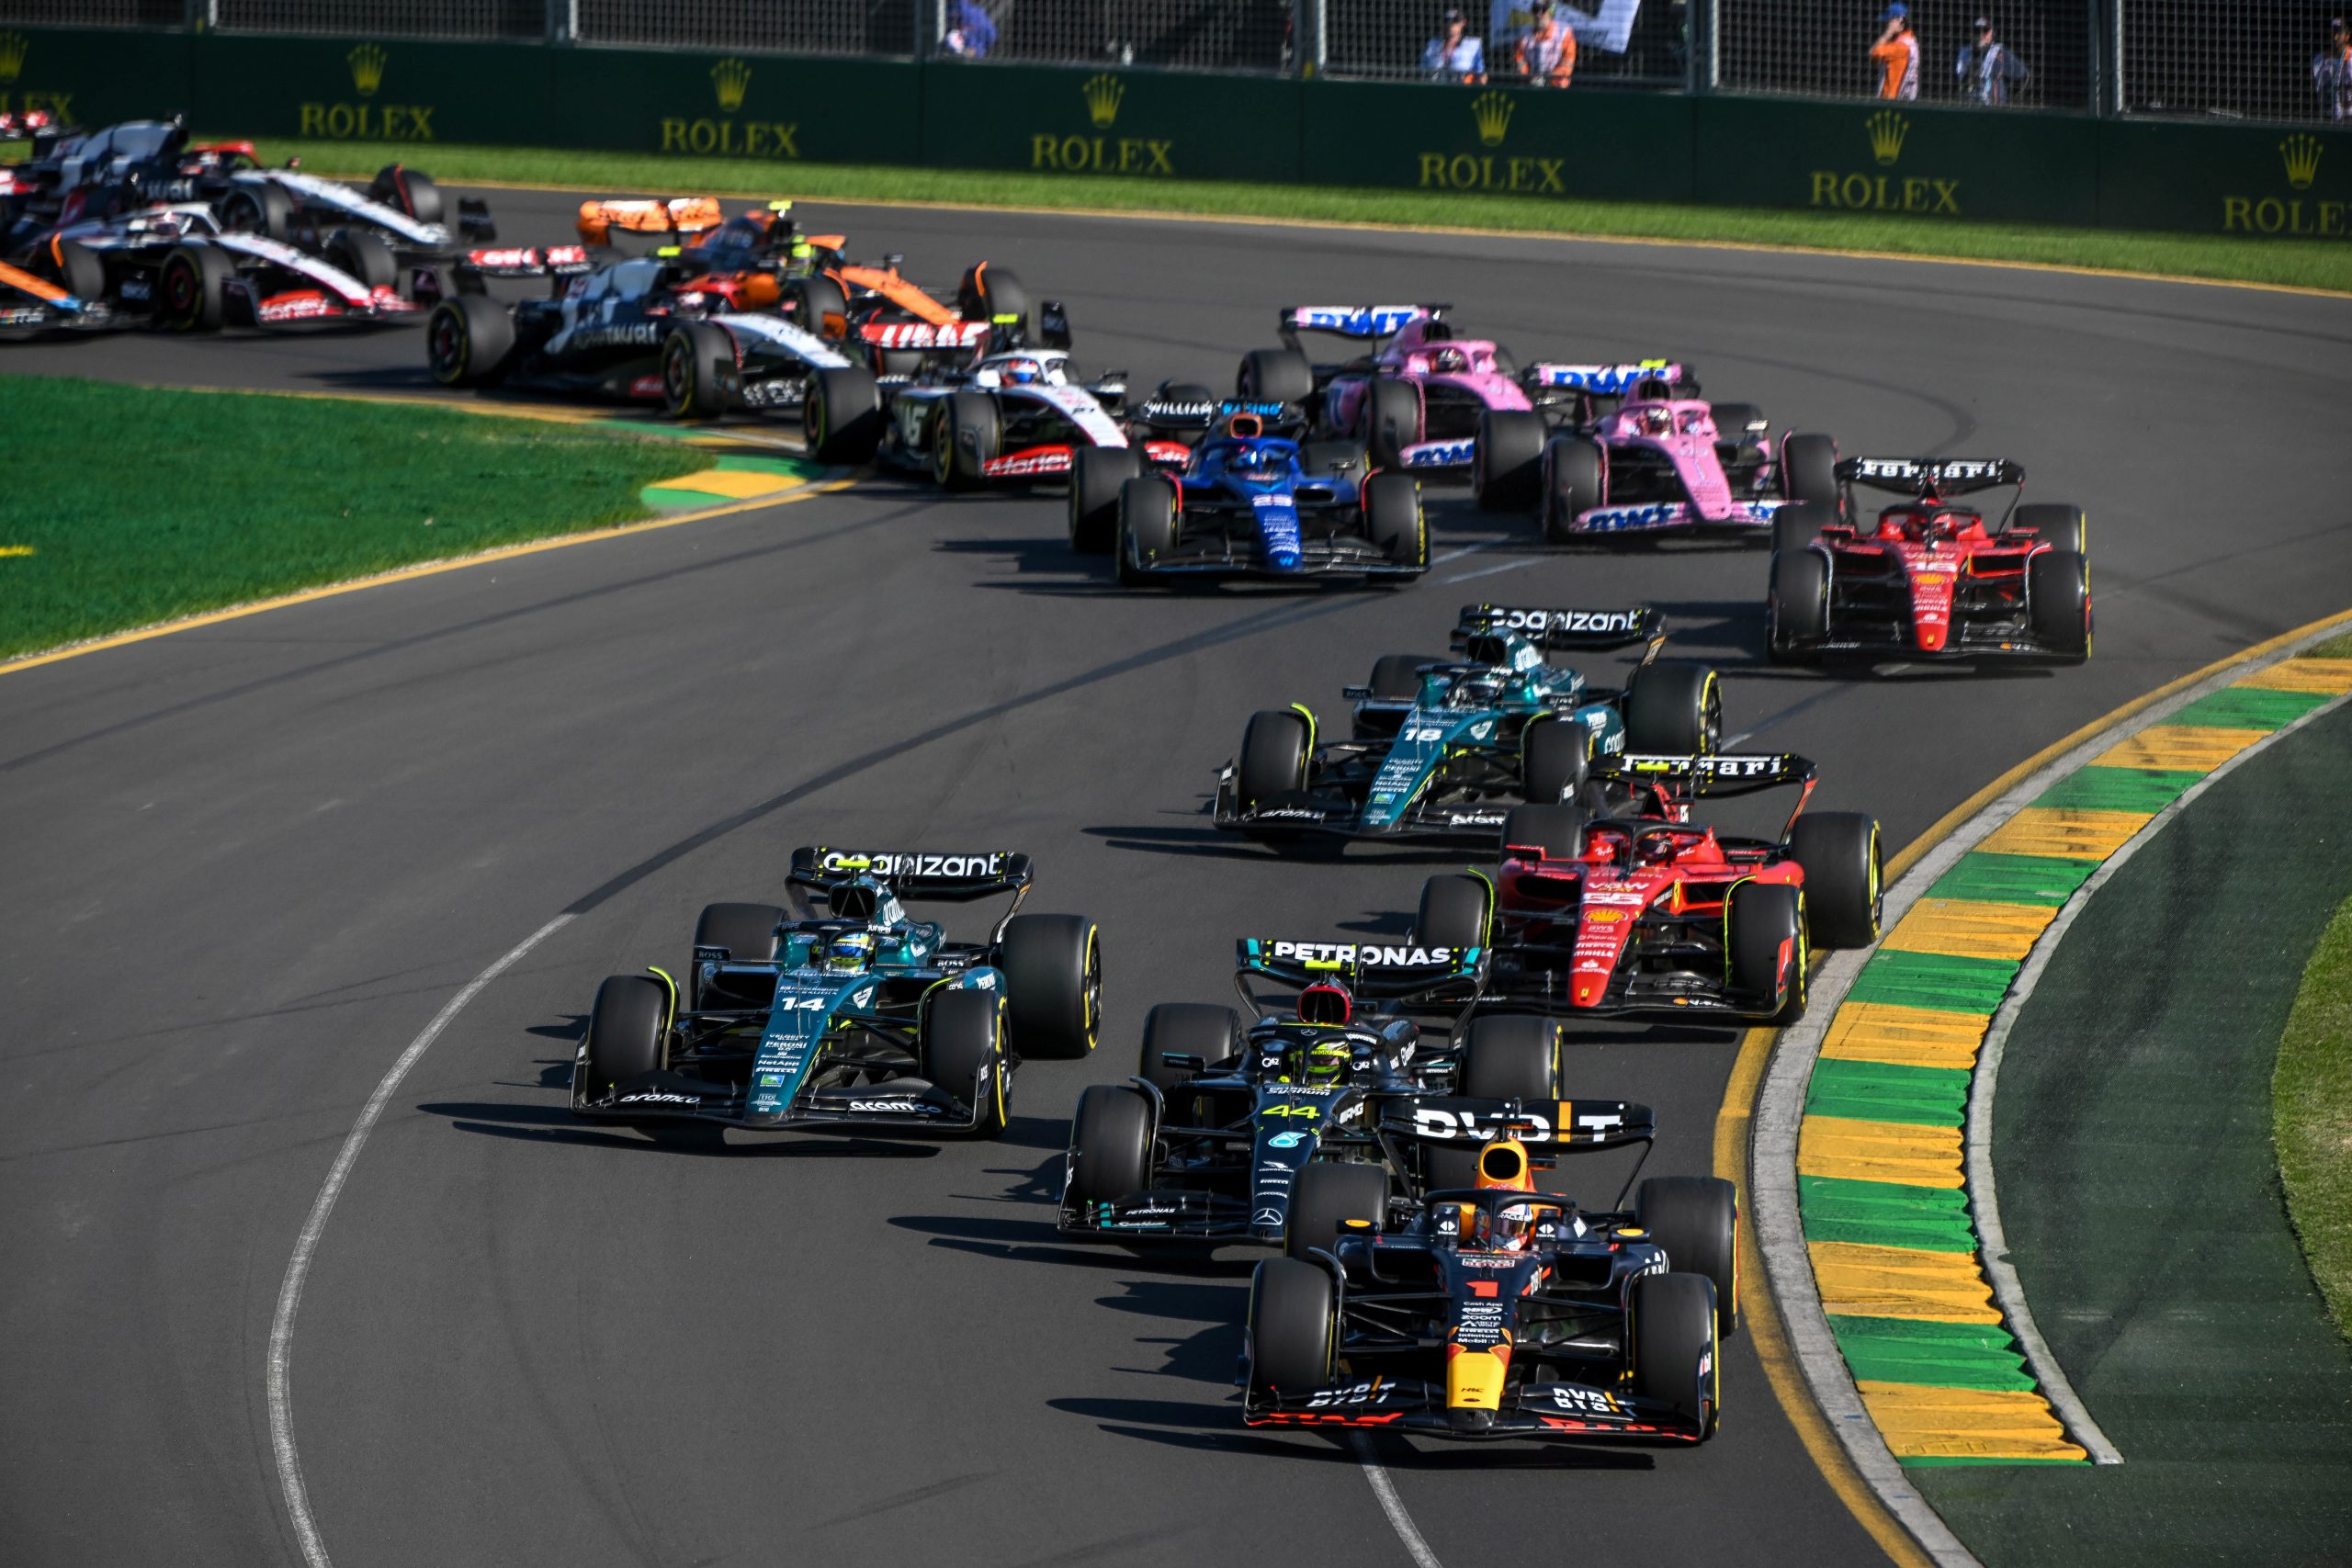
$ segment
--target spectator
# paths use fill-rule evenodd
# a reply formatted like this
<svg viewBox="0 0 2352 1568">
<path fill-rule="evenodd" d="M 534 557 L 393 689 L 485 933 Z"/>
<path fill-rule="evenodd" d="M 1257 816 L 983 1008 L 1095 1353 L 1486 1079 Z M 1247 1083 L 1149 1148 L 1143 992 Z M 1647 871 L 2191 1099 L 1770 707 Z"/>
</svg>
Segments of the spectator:
<svg viewBox="0 0 2352 1568">
<path fill-rule="evenodd" d="M 2332 18 L 2330 48 L 2312 60 L 2312 75 L 2325 118 L 2337 120 L 2352 120 L 2352 28 L 2344 17 Z"/>
<path fill-rule="evenodd" d="M 1425 73 L 1432 81 L 1477 85 L 1487 81 L 1482 39 L 1466 35 L 1466 18 L 1460 8 L 1449 8 L 1443 13 L 1441 34 L 1427 44 L 1422 62 Z"/>
<path fill-rule="evenodd" d="M 2030 73 L 2023 62 L 2004 44 L 1996 40 L 1990 18 L 1982 16 L 1974 19 L 1975 42 L 1961 51 L 1954 72 L 1962 80 L 1964 96 L 1986 107 L 2007 104 L 2012 85 L 2024 81 Z"/>
<path fill-rule="evenodd" d="M 1565 88 L 1569 85 L 1577 57 L 1577 41 L 1570 28 L 1555 17 L 1553 0 L 1534 0 L 1531 9 L 1535 25 L 1521 35 L 1516 46 L 1515 60 L 1518 70 L 1530 85 Z"/>
<path fill-rule="evenodd" d="M 1883 70 L 1883 81 L 1877 96 L 1884 99 L 1917 100 L 1919 88 L 1919 44 L 1908 20 L 1908 6 L 1902 0 L 1894 0 L 1879 17 L 1883 28 L 1880 39 L 1869 50 L 1871 59 Z"/>
<path fill-rule="evenodd" d="M 945 53 L 956 58 L 973 60 L 984 59 L 997 40 L 997 28 L 986 9 L 976 0 L 958 0 L 950 12 L 954 24 L 941 40 Z"/>
</svg>

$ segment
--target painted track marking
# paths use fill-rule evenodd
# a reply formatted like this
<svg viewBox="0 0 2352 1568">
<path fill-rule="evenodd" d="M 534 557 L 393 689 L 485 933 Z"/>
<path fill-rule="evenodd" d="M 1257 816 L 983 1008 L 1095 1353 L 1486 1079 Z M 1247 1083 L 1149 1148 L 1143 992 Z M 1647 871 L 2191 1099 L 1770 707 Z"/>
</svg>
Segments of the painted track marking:
<svg viewBox="0 0 2352 1568">
<path fill-rule="evenodd" d="M 333 1568 L 309 1503 L 293 1432 L 288 1371 L 295 1318 L 319 1240 L 360 1153 L 392 1095 L 431 1045 L 466 1007 L 491 982 L 576 917 L 561 912 L 490 965 L 453 996 L 386 1071 L 349 1131 L 300 1232 L 276 1303 L 267 1348 L 266 1383 L 272 1446 L 285 1503 L 308 1568 Z"/>
<path fill-rule="evenodd" d="M 1385 1471 L 1377 1459 L 1369 1435 L 1359 1432 L 1351 1435 L 1360 1465 L 1386 1518 L 1418 1568 L 1442 1568 L 1442 1563 L 1417 1528 Z"/>
</svg>

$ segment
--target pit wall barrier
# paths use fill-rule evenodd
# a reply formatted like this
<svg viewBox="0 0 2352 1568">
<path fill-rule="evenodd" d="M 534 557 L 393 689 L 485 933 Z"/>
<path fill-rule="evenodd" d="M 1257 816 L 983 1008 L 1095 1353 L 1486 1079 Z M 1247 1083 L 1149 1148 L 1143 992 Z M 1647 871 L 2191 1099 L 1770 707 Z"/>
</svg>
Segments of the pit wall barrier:
<svg viewBox="0 0 2352 1568">
<path fill-rule="evenodd" d="M 0 30 L 0 112 L 44 107 L 85 126 L 179 111 L 208 134 L 414 143 L 425 169 L 433 142 L 672 154 L 684 188 L 699 158 L 841 163 L 1163 180 L 1210 179 L 1565 198 L 1622 199 L 2273 237 L 2352 238 L 2352 130 L 2128 120 L 2041 112 L 1577 89 L 1566 92 L 746 53 L 22 28 Z"/>
</svg>

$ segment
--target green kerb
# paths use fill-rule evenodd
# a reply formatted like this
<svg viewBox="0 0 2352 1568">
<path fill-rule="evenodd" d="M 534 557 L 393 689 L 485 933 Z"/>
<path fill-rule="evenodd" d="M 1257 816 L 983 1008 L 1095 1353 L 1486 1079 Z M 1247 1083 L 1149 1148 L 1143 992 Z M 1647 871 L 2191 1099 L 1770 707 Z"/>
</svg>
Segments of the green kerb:
<svg viewBox="0 0 2352 1568">
<path fill-rule="evenodd" d="M 1841 1058 L 1825 1058 L 1816 1062 L 1808 1089 L 1805 1111 L 1814 1115 L 1951 1127 L 1961 1124 L 1972 1077 L 1967 1070 L 1895 1065 Z"/>
<path fill-rule="evenodd" d="M 2101 862 L 1978 852 L 1965 855 L 1928 889 L 1928 897 L 2034 905 L 2052 907 L 2064 903 Z"/>
<path fill-rule="evenodd" d="M 2016 963 L 1882 949 L 1864 967 L 1849 995 L 1848 1000 L 1988 1014 L 1997 1008 L 2018 967 Z"/>
<path fill-rule="evenodd" d="M 2255 687 L 2233 686 L 2222 689 L 2177 711 L 2168 722 L 2182 726 L 2250 729 L 2274 729 L 2301 717 L 2332 699 L 2326 694 L 2283 691 Z"/>
<path fill-rule="evenodd" d="M 2157 813 L 2207 774 L 2201 770 L 2166 770 L 2086 766 L 2049 788 L 2031 804 L 2043 807 L 2143 813 Z"/>
<path fill-rule="evenodd" d="M 2000 1392 L 2030 1392 L 2036 1387 L 2011 1337 L 1999 1326 L 1829 1314 L 1827 1322 L 1856 1379 Z"/>
<path fill-rule="evenodd" d="M 1976 1249 L 1977 1240 L 1969 1219 L 1965 1194 L 1959 1190 L 1831 1178 L 1799 1176 L 1801 1223 L 1806 1239 L 1950 1252 Z"/>
</svg>

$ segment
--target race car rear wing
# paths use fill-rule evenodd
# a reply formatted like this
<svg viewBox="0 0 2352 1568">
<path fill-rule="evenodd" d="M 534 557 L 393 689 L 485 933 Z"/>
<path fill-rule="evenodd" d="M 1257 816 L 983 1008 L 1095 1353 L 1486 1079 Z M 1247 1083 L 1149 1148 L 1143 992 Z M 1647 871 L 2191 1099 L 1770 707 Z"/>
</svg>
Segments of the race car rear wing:
<svg viewBox="0 0 2352 1568">
<path fill-rule="evenodd" d="M 1903 494 L 1949 496 L 2012 485 L 2022 485 L 2026 473 L 2020 465 L 2007 459 L 1856 457 L 1840 460 L 1835 467 L 1835 477 L 1843 483 Z"/>
<path fill-rule="evenodd" d="M 466 252 L 455 265 L 461 271 L 481 277 L 569 277 L 592 272 L 595 265 L 584 246 L 476 248 Z"/>
<path fill-rule="evenodd" d="M 1281 309 L 1277 329 L 1285 346 L 1299 351 L 1299 333 L 1313 333 L 1369 341 L 1385 340 L 1416 320 L 1433 319 L 1451 307 L 1441 302 L 1411 305 L 1291 306 Z"/>
<path fill-rule="evenodd" d="M 966 902 L 1005 894 L 1024 895 L 1034 882 L 1033 862 L 1027 854 L 1001 852 L 951 853 L 808 846 L 794 850 L 787 878 L 791 884 L 830 892 L 866 876 L 885 884 L 902 900 Z"/>
<path fill-rule="evenodd" d="M 1245 414 L 1259 418 L 1266 434 L 1285 437 L 1305 433 L 1307 422 L 1305 412 L 1295 405 L 1276 401 L 1226 399 L 1193 400 L 1168 398 L 1158 391 L 1147 399 L 1135 412 L 1136 421 L 1155 430 L 1220 432 L 1234 416 Z"/>
<path fill-rule="evenodd" d="M 719 200 L 707 196 L 667 198 L 610 198 L 583 201 L 579 208 L 576 227 L 583 245 L 609 244 L 614 231 L 666 235 L 695 233 L 720 226 L 723 217 Z"/>
<path fill-rule="evenodd" d="M 1600 1150 L 1649 1143 L 1656 1135 L 1656 1115 L 1649 1107 L 1633 1102 L 1597 1100 L 1522 1101 L 1482 1099 L 1422 1097 L 1391 1103 L 1383 1112 L 1378 1127 L 1384 1134 L 1416 1142 L 1473 1145 L 1510 1136 L 1532 1147 L 1574 1151 Z"/>
<path fill-rule="evenodd" d="M 1816 786 L 1817 767 L 1811 760 L 1793 753 L 1720 753 L 1704 755 L 1622 754 L 1595 757 L 1590 766 L 1590 779 L 1604 784 L 1614 782 L 1654 792 L 1659 804 L 1677 821 L 1688 818 L 1680 807 L 1691 800 L 1745 795 L 1781 787 L 1796 787 L 1800 792 L 1779 837 L 1785 841 Z M 1504 845 L 1506 856 L 1517 846 Z"/>
<path fill-rule="evenodd" d="M 1663 614 L 1649 604 L 1603 608 L 1521 607 L 1480 604 L 1464 605 L 1450 639 L 1453 646 L 1464 647 L 1473 636 L 1514 631 L 1536 647 L 1546 650 L 1606 650 L 1648 643 L 1643 662 L 1647 662 L 1663 644 L 1666 633 Z"/>
<path fill-rule="evenodd" d="M 1623 395 L 1646 380 L 1662 380 L 1678 389 L 1696 392 L 1695 368 L 1679 362 L 1655 359 L 1628 363 L 1577 365 L 1541 362 L 1529 366 L 1522 378 L 1530 387 L 1566 389 L 1592 394 Z"/>
<path fill-rule="evenodd" d="M 1408 942 L 1387 943 L 1243 938 L 1237 942 L 1236 981 L 1244 999 L 1263 1015 L 1247 984 L 1256 976 L 1295 989 L 1324 981 L 1339 981 L 1355 996 L 1432 1007 L 1473 1001 L 1484 985 L 1490 950 L 1481 947 L 1427 946 Z"/>
</svg>

